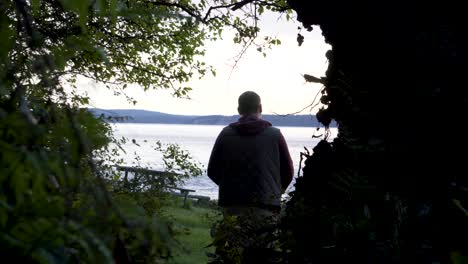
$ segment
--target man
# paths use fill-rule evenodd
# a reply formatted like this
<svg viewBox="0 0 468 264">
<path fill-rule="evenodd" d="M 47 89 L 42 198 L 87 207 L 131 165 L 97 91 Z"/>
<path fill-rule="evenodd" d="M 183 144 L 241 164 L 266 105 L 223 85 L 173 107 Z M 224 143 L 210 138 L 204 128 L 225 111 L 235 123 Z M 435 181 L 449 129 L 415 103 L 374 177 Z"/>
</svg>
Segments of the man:
<svg viewBox="0 0 468 264">
<path fill-rule="evenodd" d="M 225 219 L 232 216 L 239 218 L 240 228 L 251 237 L 257 235 L 256 231 L 273 224 L 281 208 L 281 197 L 292 180 L 293 174 L 293 166 L 286 142 L 279 129 L 273 127 L 270 122 L 261 119 L 262 108 L 260 97 L 254 92 L 248 91 L 239 96 L 238 103 L 238 111 L 241 116 L 238 121 L 224 128 L 219 135 L 214 145 L 208 166 L 208 175 L 219 187 L 218 205 L 222 207 Z M 250 247 L 253 243 L 247 243 Z"/>
</svg>

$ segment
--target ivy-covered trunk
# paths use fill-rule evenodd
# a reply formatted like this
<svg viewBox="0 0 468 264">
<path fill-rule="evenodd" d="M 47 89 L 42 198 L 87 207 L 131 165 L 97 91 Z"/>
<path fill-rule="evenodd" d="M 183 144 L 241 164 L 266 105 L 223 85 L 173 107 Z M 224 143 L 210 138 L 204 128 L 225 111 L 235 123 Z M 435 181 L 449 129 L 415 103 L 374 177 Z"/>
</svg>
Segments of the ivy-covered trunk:
<svg viewBox="0 0 468 264">
<path fill-rule="evenodd" d="M 317 118 L 327 127 L 333 118 L 339 125 L 339 136 L 332 142 L 322 141 L 315 148 L 313 153 L 306 161 L 303 178 L 298 179 L 283 222 L 285 246 L 290 252 L 289 257 L 292 263 L 305 263 L 317 261 L 328 263 L 339 261 L 350 263 L 413 263 L 454 262 L 461 261 L 461 256 L 468 255 L 467 175 L 464 163 L 468 144 L 467 129 L 464 124 L 468 110 L 468 96 L 464 78 L 467 61 L 468 33 L 461 5 L 455 1 L 447 1 L 441 4 L 418 1 L 394 1 L 390 2 L 368 1 L 306 1 L 288 0 L 289 4 L 298 14 L 298 18 L 306 28 L 319 24 L 327 43 L 333 46 L 327 54 L 329 62 L 322 101 L 327 106 L 317 114 Z"/>
</svg>

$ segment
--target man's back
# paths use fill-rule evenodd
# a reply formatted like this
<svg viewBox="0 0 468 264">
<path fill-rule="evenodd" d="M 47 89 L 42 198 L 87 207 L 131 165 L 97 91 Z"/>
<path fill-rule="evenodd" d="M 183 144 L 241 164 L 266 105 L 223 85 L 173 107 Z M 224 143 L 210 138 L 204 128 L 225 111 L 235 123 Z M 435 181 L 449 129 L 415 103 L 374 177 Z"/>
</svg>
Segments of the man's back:
<svg viewBox="0 0 468 264">
<path fill-rule="evenodd" d="M 242 263 L 255 263 L 259 261 L 251 261 L 253 256 L 258 256 L 259 249 L 271 247 L 264 235 L 274 231 L 280 207 L 281 196 L 293 178 L 293 166 L 286 143 L 279 129 L 272 127 L 271 123 L 260 118 L 262 107 L 260 97 L 254 92 L 248 91 L 240 95 L 238 111 L 241 117 L 238 121 L 224 128 L 219 135 L 213 147 L 208 167 L 208 175 L 219 187 L 219 198 L 218 203 L 223 209 L 224 220 L 218 228 L 223 232 L 215 232 L 216 253 L 221 259 L 230 260 L 233 252 L 237 252 L 235 247 L 241 247 Z M 233 228 L 232 215 L 237 222 L 233 226 L 242 226 L 242 229 Z"/>
<path fill-rule="evenodd" d="M 218 137 L 212 152 L 208 168 L 208 176 L 219 185 L 219 198 L 218 205 L 223 206 L 272 206 L 279 207 L 281 195 L 283 191 L 289 183 L 292 177 L 292 166 L 286 144 L 280 130 L 271 126 L 269 122 L 256 117 L 249 116 L 238 119 L 239 121 L 224 128 Z"/>
<path fill-rule="evenodd" d="M 279 129 L 271 127 L 266 128 L 257 134 L 253 135 L 241 135 L 234 127 L 228 126 L 221 132 L 219 146 L 223 151 L 219 153 L 220 156 L 216 166 L 222 176 L 219 183 L 219 206 L 244 205 L 272 205 L 279 206 L 282 191 L 281 185 L 279 147 L 278 143 L 280 135 Z"/>
</svg>

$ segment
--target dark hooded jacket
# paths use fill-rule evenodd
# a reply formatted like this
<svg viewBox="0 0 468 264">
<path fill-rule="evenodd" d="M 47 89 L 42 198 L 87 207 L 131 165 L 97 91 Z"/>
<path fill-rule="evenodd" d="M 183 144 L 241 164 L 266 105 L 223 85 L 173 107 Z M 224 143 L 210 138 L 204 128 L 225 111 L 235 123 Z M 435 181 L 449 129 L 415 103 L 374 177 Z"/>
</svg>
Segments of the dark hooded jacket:
<svg viewBox="0 0 468 264">
<path fill-rule="evenodd" d="M 208 175 L 219 187 L 219 196 L 218 205 L 223 206 L 259 206 L 276 207 L 280 205 L 281 195 L 290 183 L 293 176 L 293 166 L 286 142 L 279 129 L 272 127 L 271 123 L 254 116 L 241 116 L 238 121 L 224 128 L 219 135 L 214 145 L 208 166 Z"/>
</svg>

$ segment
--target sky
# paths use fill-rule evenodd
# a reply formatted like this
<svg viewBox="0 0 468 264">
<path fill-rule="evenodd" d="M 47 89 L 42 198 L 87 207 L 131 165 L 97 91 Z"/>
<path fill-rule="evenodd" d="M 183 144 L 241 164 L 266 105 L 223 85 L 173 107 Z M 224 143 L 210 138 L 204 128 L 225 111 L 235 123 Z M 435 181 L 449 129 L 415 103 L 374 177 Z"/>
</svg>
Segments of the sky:
<svg viewBox="0 0 468 264">
<path fill-rule="evenodd" d="M 278 19 L 278 14 L 266 14 L 260 22 L 261 31 L 259 36 L 277 36 L 283 43 L 267 51 L 266 58 L 252 46 L 242 57 L 233 70 L 234 57 L 239 54 L 242 47 L 233 43 L 232 38 L 234 33 L 227 31 L 223 33 L 223 40 L 206 43 L 206 53 L 204 61 L 216 69 L 216 77 L 208 74 L 200 80 L 196 79 L 187 84 L 193 88 L 189 95 L 191 99 L 184 99 L 174 98 L 170 90 L 154 90 L 144 92 L 142 88 L 132 84 L 126 89 L 126 93 L 137 101 L 136 105 L 131 104 L 122 96 L 117 96 L 103 86 L 95 83 L 91 80 L 80 79 L 79 83 L 80 89 L 87 92 L 90 98 L 90 107 L 109 109 L 141 109 L 174 114 L 199 115 L 208 115 L 213 114 L 232 115 L 237 114 L 237 100 L 239 95 L 245 91 L 254 91 L 260 95 L 264 114 L 286 114 L 295 112 L 311 104 L 313 99 L 322 86 L 318 84 L 306 83 L 301 74 L 309 74 L 319 77 L 324 76 L 327 68 L 327 61 L 324 54 L 332 47 L 325 43 L 319 27 L 315 27 L 311 33 L 302 28 L 301 33 L 305 38 L 304 43 L 299 47 L 296 39 L 299 23 L 294 20 Z M 306 109 L 302 114 L 315 113 L 318 107 L 313 110 Z"/>
</svg>

